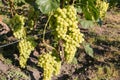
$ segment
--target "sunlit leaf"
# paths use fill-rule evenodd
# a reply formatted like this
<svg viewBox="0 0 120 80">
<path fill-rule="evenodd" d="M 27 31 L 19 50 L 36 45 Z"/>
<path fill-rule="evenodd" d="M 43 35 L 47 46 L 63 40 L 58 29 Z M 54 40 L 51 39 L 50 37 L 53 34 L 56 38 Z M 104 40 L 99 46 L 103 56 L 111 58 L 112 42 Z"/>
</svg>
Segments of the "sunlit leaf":
<svg viewBox="0 0 120 80">
<path fill-rule="evenodd" d="M 46 14 L 55 9 L 59 7 L 59 3 L 57 1 L 53 0 L 36 0 L 36 5 L 37 3 L 38 7 L 42 13 Z"/>
<path fill-rule="evenodd" d="M 89 44 L 85 44 L 87 45 L 84 45 L 85 51 L 89 56 L 94 57 L 93 53 L 93 49 L 91 48 Z"/>
<path fill-rule="evenodd" d="M 90 28 L 94 26 L 94 22 L 90 20 L 80 20 L 80 23 L 83 28 Z"/>
<path fill-rule="evenodd" d="M 84 15 L 87 20 L 91 20 L 95 21 L 98 20 L 99 16 L 99 10 L 94 6 L 96 6 L 95 3 L 96 0 L 81 0 L 81 7 Z"/>
</svg>

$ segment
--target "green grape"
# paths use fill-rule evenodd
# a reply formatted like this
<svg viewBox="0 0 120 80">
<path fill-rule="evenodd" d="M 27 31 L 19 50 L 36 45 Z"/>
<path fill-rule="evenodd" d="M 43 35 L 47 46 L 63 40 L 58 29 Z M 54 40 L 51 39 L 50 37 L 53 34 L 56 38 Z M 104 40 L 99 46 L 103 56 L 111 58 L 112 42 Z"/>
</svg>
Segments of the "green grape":
<svg viewBox="0 0 120 80">
<path fill-rule="evenodd" d="M 51 78 L 53 75 L 57 75 L 60 74 L 61 62 L 60 61 L 56 61 L 55 57 L 52 56 L 50 51 L 49 53 L 43 54 L 40 55 L 38 61 L 38 66 L 42 67 L 44 71 L 43 76 L 44 74 L 44 76 L 43 80 L 51 80 Z"/>
<path fill-rule="evenodd" d="M 22 39 L 19 43 L 18 47 L 20 54 L 20 61 L 19 62 L 21 67 L 24 68 L 25 68 L 27 60 L 28 59 L 30 54 L 32 50 L 34 50 L 35 45 L 36 45 L 34 41 L 32 40 L 34 39 L 28 38 L 24 38 L 26 39 Z"/>
<path fill-rule="evenodd" d="M 13 34 L 17 39 L 21 39 L 21 40 L 18 45 L 18 47 L 20 54 L 20 59 L 19 63 L 22 68 L 25 68 L 27 60 L 28 59 L 30 54 L 32 50 L 34 50 L 35 45 L 36 45 L 32 38 L 28 37 L 27 38 L 26 32 L 26 30 L 24 26 L 25 21 L 24 23 L 24 17 L 16 14 L 11 20 L 10 23 L 11 21 L 11 26 L 13 33 Z"/>
<path fill-rule="evenodd" d="M 18 39 L 20 39 L 25 38 L 26 34 L 26 31 L 24 27 L 16 31 L 14 31 L 13 35 Z"/>
<path fill-rule="evenodd" d="M 77 47 L 79 47 L 79 44 L 83 42 L 84 41 L 83 36 L 82 32 L 81 34 L 77 24 L 78 23 L 76 15 L 77 15 L 76 9 L 73 7 L 75 6 L 69 5 L 67 6 L 62 9 L 58 8 L 55 12 L 54 10 L 54 15 L 52 17 L 49 24 L 50 24 L 51 29 L 54 29 L 53 35 L 55 36 L 56 41 L 58 40 L 62 40 L 64 41 L 63 45 L 65 52 L 65 58 L 68 63 L 72 62 L 72 58 L 73 59 L 76 52 L 77 51 Z"/>
<path fill-rule="evenodd" d="M 17 39 L 21 39 L 25 37 L 26 37 L 26 31 L 24 25 L 24 19 L 26 19 L 22 16 L 16 14 L 11 20 L 10 23 L 11 23 L 11 27 L 13 32 L 13 34 Z"/>
<path fill-rule="evenodd" d="M 69 43 L 65 44 L 65 50 L 66 54 L 65 52 L 66 60 L 68 63 L 72 62 L 74 56 L 77 49 L 76 50 L 76 46 L 72 45 L 73 46 L 69 45 Z"/>
<path fill-rule="evenodd" d="M 96 0 L 96 6 L 100 11 L 100 18 L 103 19 L 105 15 L 105 13 L 106 13 L 109 6 L 109 3 L 108 3 L 103 0 Z"/>
<path fill-rule="evenodd" d="M 31 30 L 35 29 L 34 28 L 34 21 L 32 19 L 28 21 L 28 26 L 30 29 Z"/>
</svg>

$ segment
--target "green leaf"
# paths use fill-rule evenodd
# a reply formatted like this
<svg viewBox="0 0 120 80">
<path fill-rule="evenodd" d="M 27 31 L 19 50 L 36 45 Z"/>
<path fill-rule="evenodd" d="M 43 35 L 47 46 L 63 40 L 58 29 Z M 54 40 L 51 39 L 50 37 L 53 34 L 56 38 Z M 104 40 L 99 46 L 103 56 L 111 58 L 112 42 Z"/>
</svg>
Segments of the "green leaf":
<svg viewBox="0 0 120 80">
<path fill-rule="evenodd" d="M 99 10 L 94 6 L 96 6 L 95 1 L 97 0 L 81 0 L 81 7 L 84 15 L 87 20 L 91 20 L 95 21 L 98 20 L 99 16 Z"/>
<path fill-rule="evenodd" d="M 87 45 L 84 45 L 85 51 L 89 56 L 94 57 L 93 53 L 93 49 L 91 48 L 89 44 L 85 44 Z"/>
<path fill-rule="evenodd" d="M 90 28 L 94 26 L 94 22 L 90 20 L 81 20 L 79 21 L 82 27 L 88 29 L 86 28 Z"/>
<path fill-rule="evenodd" d="M 38 10 L 39 8 L 41 12 L 45 14 L 46 14 L 55 9 L 59 7 L 59 3 L 55 0 L 36 0 L 36 4 L 38 5 Z"/>
</svg>

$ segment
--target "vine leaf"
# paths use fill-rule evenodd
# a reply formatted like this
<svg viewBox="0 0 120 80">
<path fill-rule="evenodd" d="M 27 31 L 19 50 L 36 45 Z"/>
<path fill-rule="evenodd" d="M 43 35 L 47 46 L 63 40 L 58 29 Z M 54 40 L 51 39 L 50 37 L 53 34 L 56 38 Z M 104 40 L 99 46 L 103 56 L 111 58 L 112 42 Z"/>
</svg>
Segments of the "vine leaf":
<svg viewBox="0 0 120 80">
<path fill-rule="evenodd" d="M 94 22 L 90 20 L 81 20 L 79 21 L 82 27 L 87 29 L 93 27 L 94 26 Z"/>
<path fill-rule="evenodd" d="M 38 10 L 39 8 L 41 12 L 45 14 L 47 14 L 51 11 L 59 7 L 59 3 L 57 1 L 53 0 L 36 0 L 36 4 L 38 5 Z"/>
<path fill-rule="evenodd" d="M 97 1 L 95 0 L 81 0 L 81 4 L 83 4 L 81 6 L 83 13 L 84 14 L 86 19 L 89 20 L 93 20 L 94 21 L 98 20 L 99 16 L 99 10 L 94 6 L 96 6 L 95 2 Z"/>
<path fill-rule="evenodd" d="M 84 45 L 85 51 L 89 56 L 94 57 L 93 53 L 93 49 L 91 48 L 89 44 L 85 44 L 87 45 Z"/>
</svg>

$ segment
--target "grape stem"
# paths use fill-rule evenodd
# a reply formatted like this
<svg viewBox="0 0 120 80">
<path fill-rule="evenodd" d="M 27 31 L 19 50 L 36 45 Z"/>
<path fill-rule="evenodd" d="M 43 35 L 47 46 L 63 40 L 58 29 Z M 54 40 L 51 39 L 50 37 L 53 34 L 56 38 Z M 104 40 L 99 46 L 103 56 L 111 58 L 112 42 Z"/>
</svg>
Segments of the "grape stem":
<svg viewBox="0 0 120 80">
<path fill-rule="evenodd" d="M 45 35 L 47 26 L 49 22 L 52 15 L 52 12 L 51 12 L 49 17 L 48 18 L 48 19 L 45 25 L 43 33 L 43 43 L 45 40 Z"/>
<path fill-rule="evenodd" d="M 54 50 L 57 50 L 55 48 L 49 45 L 48 45 L 44 40 L 43 45 Z"/>
<path fill-rule="evenodd" d="M 45 42 L 45 35 L 47 26 L 50 20 L 52 15 L 54 14 L 51 12 L 45 25 L 43 33 L 43 45 L 49 48 L 51 48 L 51 49 L 56 51 L 57 53 L 57 50 L 53 47 L 49 45 Z"/>
<path fill-rule="evenodd" d="M 53 47 L 48 44 L 44 41 L 42 45 L 46 47 L 47 48 L 54 50 L 55 50 L 56 54 L 57 53 L 59 52 Z M 60 56 L 59 55 L 59 57 L 60 57 Z"/>
<path fill-rule="evenodd" d="M 64 2 L 64 0 L 60 0 L 60 8 L 63 8 Z"/>
</svg>

